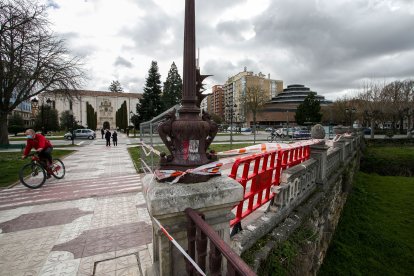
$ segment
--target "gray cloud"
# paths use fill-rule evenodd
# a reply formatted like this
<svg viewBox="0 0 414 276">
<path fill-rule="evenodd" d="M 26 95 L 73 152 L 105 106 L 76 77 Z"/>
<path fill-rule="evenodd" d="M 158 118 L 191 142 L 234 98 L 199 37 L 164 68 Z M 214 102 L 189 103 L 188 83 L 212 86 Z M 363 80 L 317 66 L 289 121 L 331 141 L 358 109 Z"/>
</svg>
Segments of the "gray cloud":
<svg viewBox="0 0 414 276">
<path fill-rule="evenodd" d="M 196 15 L 197 47 L 201 48 L 202 73 L 215 75 L 205 81 L 210 85 L 224 83 L 228 77 L 237 74 L 246 66 L 249 71 L 270 73 L 272 78 L 284 80 L 284 86 L 294 83 L 301 83 L 329 98 L 334 97 L 342 91 L 358 88 L 363 80 L 375 78 L 386 79 L 404 79 L 414 76 L 414 37 L 410 32 L 414 23 L 414 2 L 410 0 L 365 0 L 343 1 L 321 0 L 271 1 L 269 7 L 262 13 L 251 19 L 239 19 L 229 16 L 219 21 L 223 12 L 227 12 L 248 1 L 220 0 L 196 1 Z M 182 57 L 184 15 L 182 10 L 175 15 L 169 14 L 151 0 L 131 0 L 130 3 L 138 6 L 146 11 L 136 21 L 121 29 L 119 36 L 133 40 L 132 46 L 122 46 L 128 55 L 138 57 L 133 61 L 119 55 L 115 62 L 115 71 L 120 73 L 123 87 L 140 92 L 145 81 L 144 74 L 134 78 L 123 77 L 131 74 L 134 68 L 140 67 L 149 68 L 150 64 L 140 64 L 139 58 L 143 56 L 161 63 L 170 65 L 175 60 L 179 69 Z M 62 35 L 67 39 L 71 48 L 82 57 L 90 55 L 97 50 L 84 45 L 75 33 L 66 33 Z M 252 38 L 246 39 L 245 32 L 252 29 L 256 33 Z M 105 1 L 100 0 L 96 3 L 104 5 Z M 162 75 L 163 81 L 167 75 Z"/>
<path fill-rule="evenodd" d="M 126 67 L 129 68 L 133 67 L 132 63 L 124 58 L 120 56 L 118 56 L 115 61 L 114 64 L 116 66 Z"/>
</svg>

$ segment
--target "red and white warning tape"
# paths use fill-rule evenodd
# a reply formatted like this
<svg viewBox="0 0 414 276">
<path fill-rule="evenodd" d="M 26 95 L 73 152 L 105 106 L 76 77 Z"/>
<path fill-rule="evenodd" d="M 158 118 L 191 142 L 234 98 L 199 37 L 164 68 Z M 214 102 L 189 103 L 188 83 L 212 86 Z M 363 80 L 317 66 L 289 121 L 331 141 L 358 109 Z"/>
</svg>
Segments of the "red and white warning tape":
<svg viewBox="0 0 414 276">
<path fill-rule="evenodd" d="M 152 218 L 160 228 L 162 231 L 166 236 L 175 246 L 190 262 L 199 273 L 204 276 L 206 275 L 198 265 L 187 253 L 178 243 L 168 232 L 155 217 L 152 217 Z"/>
<path fill-rule="evenodd" d="M 187 171 L 171 170 L 155 170 L 154 174 L 158 180 L 175 177 L 171 184 L 177 183 L 184 175 L 191 173 L 191 174 L 206 175 L 221 175 L 220 168 L 225 165 L 234 163 L 240 157 L 236 156 L 222 159 L 218 161 L 206 164 L 196 168 L 185 170 Z M 277 150 L 288 149 L 320 143 L 324 139 L 312 139 L 310 140 L 302 141 L 289 144 L 281 143 L 267 143 L 231 150 L 226 151 L 217 153 L 217 155 L 222 156 L 238 155 L 247 154 L 252 154 L 261 153 L 273 150 Z M 152 147 L 142 142 L 142 148 L 146 148 L 149 150 L 148 155 L 153 152 L 159 155 L 159 151 L 156 150 Z M 146 150 L 144 154 L 147 154 Z"/>
</svg>

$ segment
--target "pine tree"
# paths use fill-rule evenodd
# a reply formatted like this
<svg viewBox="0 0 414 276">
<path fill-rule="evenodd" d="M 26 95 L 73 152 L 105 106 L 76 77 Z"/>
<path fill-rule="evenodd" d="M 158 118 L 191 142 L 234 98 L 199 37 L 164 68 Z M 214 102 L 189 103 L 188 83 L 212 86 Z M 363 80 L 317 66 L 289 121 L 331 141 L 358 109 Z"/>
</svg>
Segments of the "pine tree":
<svg viewBox="0 0 414 276">
<path fill-rule="evenodd" d="M 164 110 L 166 110 L 179 103 L 181 99 L 182 95 L 182 89 L 183 85 L 181 76 L 179 75 L 177 67 L 174 62 L 173 62 L 169 71 L 165 82 L 164 83 L 163 93 L 161 97 L 163 105 L 164 105 Z"/>
<path fill-rule="evenodd" d="M 312 92 L 305 98 L 304 102 L 299 105 L 296 112 L 295 117 L 296 122 L 298 125 L 302 125 L 306 122 L 318 123 L 320 122 L 322 117 L 322 113 L 320 111 L 321 109 L 319 100 L 316 99 L 316 93 Z"/>
<path fill-rule="evenodd" d="M 123 92 L 123 89 L 119 81 L 117 80 L 113 81 L 112 81 L 109 87 L 109 91 L 114 92 Z"/>
<path fill-rule="evenodd" d="M 160 75 L 158 71 L 158 66 L 156 61 L 152 61 L 152 63 L 148 73 L 148 75 L 144 89 L 143 97 L 137 105 L 137 112 L 140 118 L 140 121 L 143 122 L 150 120 L 154 117 L 158 115 L 162 112 L 161 91 L 161 84 Z"/>
<path fill-rule="evenodd" d="M 96 113 L 94 110 L 94 109 L 91 104 L 88 103 L 90 102 L 86 102 L 87 120 L 87 124 L 90 129 L 95 130 L 96 130 L 97 124 L 97 118 Z"/>
</svg>

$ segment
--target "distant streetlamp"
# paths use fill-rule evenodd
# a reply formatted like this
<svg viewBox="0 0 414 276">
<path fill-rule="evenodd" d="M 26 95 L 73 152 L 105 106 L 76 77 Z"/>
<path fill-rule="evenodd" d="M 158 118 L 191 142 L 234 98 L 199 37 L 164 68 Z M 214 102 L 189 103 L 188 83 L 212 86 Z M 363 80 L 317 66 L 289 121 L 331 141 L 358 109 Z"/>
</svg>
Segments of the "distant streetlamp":
<svg viewBox="0 0 414 276">
<path fill-rule="evenodd" d="M 46 119 L 44 122 L 44 115 L 45 109 L 44 111 L 44 106 L 42 103 L 42 129 L 43 135 L 47 135 L 47 131 L 49 120 L 50 112 L 48 112 L 47 117 L 46 115 Z M 49 97 L 46 101 L 47 109 L 49 111 L 50 111 L 52 101 L 51 101 Z"/>
<path fill-rule="evenodd" d="M 39 102 L 37 98 L 33 98 L 31 101 L 32 105 L 32 126 L 34 126 L 35 120 L 36 115 L 37 117 L 38 112 L 38 108 Z"/>
<path fill-rule="evenodd" d="M 356 109 L 353 107 L 349 107 L 348 109 L 348 106 L 345 110 L 346 114 L 349 114 L 350 123 L 350 127 L 352 130 L 353 126 L 353 122 L 352 118 L 354 113 L 356 113 Z"/>
<path fill-rule="evenodd" d="M 234 112 L 234 108 L 238 107 L 237 106 L 236 104 L 232 105 L 227 104 L 225 107 L 230 109 L 230 149 L 232 149 L 233 137 L 233 120 Z"/>
<path fill-rule="evenodd" d="M 71 131 L 72 135 L 71 134 L 72 145 L 74 145 L 75 134 L 74 133 L 74 123 L 75 123 L 74 119 L 74 115 L 73 110 L 69 110 L 69 112 L 71 123 L 71 129 L 72 127 Z"/>
</svg>

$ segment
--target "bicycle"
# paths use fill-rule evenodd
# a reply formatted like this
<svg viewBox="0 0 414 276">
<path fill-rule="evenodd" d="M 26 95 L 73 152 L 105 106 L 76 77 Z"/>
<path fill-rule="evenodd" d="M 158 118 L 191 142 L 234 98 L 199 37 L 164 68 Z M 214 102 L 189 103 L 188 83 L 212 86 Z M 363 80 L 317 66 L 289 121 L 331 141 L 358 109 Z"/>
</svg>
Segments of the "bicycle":
<svg viewBox="0 0 414 276">
<path fill-rule="evenodd" d="M 280 134 L 276 132 L 272 132 L 270 135 L 270 136 L 267 137 L 267 141 L 270 143 L 277 140 L 278 139 L 280 140 L 284 138 L 286 136 L 282 133 Z"/>
<path fill-rule="evenodd" d="M 25 165 L 20 169 L 19 176 L 20 182 L 25 186 L 32 189 L 40 188 L 45 182 L 47 178 L 47 174 L 51 175 L 57 179 L 62 179 L 65 174 L 65 168 L 64 164 L 60 159 L 56 158 L 53 159 L 52 165 L 49 168 L 46 163 L 40 159 L 37 152 L 30 154 L 27 156 L 31 158 L 31 162 Z"/>
</svg>

